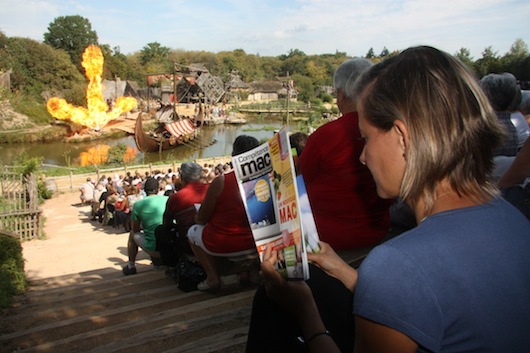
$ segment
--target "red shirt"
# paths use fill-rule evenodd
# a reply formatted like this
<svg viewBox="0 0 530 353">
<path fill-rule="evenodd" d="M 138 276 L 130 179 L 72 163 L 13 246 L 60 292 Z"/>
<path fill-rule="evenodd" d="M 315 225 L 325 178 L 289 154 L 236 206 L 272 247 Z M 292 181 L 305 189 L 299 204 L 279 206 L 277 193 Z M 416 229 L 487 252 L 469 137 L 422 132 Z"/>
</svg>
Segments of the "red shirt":
<svg viewBox="0 0 530 353">
<path fill-rule="evenodd" d="M 209 184 L 198 182 L 192 182 L 187 184 L 180 190 L 169 197 L 166 208 L 181 226 L 191 226 L 194 222 L 194 217 L 196 213 L 195 204 L 201 204 L 205 196 L 209 186 Z"/>
<path fill-rule="evenodd" d="M 203 242 L 207 249 L 215 253 L 232 253 L 255 248 L 253 237 L 236 179 L 235 174 L 233 171 L 224 175 L 224 187 L 216 202 L 215 209 L 212 217 L 206 225 L 202 234 Z"/>
<path fill-rule="evenodd" d="M 335 250 L 359 248 L 373 245 L 380 241 L 389 231 L 389 207 L 391 202 L 378 197 L 374 180 L 367 167 L 360 163 L 359 158 L 363 148 L 363 144 L 358 126 L 358 116 L 355 111 L 344 115 L 338 119 L 325 124 L 310 135 L 302 154 L 299 158 L 300 171 L 304 178 L 320 239 L 330 244 Z"/>
</svg>

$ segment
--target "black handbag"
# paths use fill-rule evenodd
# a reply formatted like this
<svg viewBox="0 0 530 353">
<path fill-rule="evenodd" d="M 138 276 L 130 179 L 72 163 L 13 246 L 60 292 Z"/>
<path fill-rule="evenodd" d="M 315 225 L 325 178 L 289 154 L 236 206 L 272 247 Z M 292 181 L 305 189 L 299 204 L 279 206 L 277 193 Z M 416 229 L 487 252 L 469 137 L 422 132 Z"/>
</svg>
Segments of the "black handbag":
<svg viewBox="0 0 530 353">
<path fill-rule="evenodd" d="M 202 281 L 206 279 L 206 274 L 200 264 L 190 259 L 183 258 L 179 260 L 177 271 L 177 276 L 176 280 L 178 283 L 178 288 L 185 292 L 189 292 L 197 290 L 197 285 Z"/>
</svg>

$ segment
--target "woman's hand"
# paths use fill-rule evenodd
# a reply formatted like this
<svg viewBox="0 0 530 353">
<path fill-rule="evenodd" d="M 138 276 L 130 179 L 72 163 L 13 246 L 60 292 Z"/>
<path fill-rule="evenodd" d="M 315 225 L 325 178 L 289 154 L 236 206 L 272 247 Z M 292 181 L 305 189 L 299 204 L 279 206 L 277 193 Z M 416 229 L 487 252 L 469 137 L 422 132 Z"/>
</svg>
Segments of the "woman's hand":
<svg viewBox="0 0 530 353">
<path fill-rule="evenodd" d="M 277 302 L 296 317 L 305 338 L 312 337 L 316 334 L 325 332 L 326 328 L 322 320 L 317 306 L 310 288 L 304 281 L 287 281 L 275 270 L 274 265 L 277 259 L 277 252 L 266 248 L 261 266 L 261 275 L 264 281 L 264 285 L 270 298 Z M 328 335 L 319 335 L 320 339 L 313 339 L 308 346 L 309 352 L 321 352 L 325 351 L 331 353 L 340 352 L 334 341 Z"/>
<path fill-rule="evenodd" d="M 311 310 L 312 307 L 316 308 L 311 290 L 304 281 L 288 281 L 283 278 L 274 267 L 277 260 L 277 251 L 271 251 L 268 247 L 265 252 L 263 260 L 261 264 L 261 276 L 264 281 L 264 285 L 269 297 L 295 315 L 299 321 L 303 321 L 307 314 L 306 309 Z M 318 316 L 318 309 L 316 313 Z"/>
<path fill-rule="evenodd" d="M 328 243 L 320 242 L 321 249 L 319 253 L 308 253 L 308 260 L 313 262 L 329 275 L 339 280 L 349 289 L 353 292 L 357 281 L 357 271 L 341 259 L 331 247 Z"/>
</svg>

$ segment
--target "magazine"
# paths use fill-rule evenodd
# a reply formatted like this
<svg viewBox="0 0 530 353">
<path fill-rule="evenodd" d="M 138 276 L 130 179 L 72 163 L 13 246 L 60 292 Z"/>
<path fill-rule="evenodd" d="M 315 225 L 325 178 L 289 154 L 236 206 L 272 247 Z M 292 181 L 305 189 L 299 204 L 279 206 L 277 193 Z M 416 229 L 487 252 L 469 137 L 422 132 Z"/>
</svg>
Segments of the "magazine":
<svg viewBox="0 0 530 353">
<path fill-rule="evenodd" d="M 287 130 L 283 129 L 266 142 L 250 151 L 233 157 L 232 162 L 256 245 L 259 254 L 261 259 L 267 247 L 276 252 L 278 257 L 275 267 L 282 276 L 288 279 L 307 280 L 309 276 L 307 257 L 307 251 L 316 252 L 320 250 L 318 237 L 305 187 L 302 176 L 296 176 Z"/>
</svg>

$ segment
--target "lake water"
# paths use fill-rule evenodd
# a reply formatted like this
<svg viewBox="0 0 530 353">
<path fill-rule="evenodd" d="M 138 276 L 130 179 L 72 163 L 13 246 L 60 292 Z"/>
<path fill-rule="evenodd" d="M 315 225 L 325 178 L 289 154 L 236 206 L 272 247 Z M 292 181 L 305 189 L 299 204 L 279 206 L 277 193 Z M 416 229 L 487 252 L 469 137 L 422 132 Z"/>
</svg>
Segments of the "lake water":
<svg viewBox="0 0 530 353">
<path fill-rule="evenodd" d="M 144 164 L 153 163 L 162 160 L 168 160 L 182 161 L 231 155 L 232 150 L 232 144 L 236 137 L 242 134 L 253 136 L 259 140 L 268 139 L 273 135 L 273 131 L 268 130 L 269 126 L 280 130 L 282 124 L 280 120 L 264 121 L 260 119 L 248 119 L 248 123 L 243 125 L 220 125 L 202 128 L 200 137 L 192 142 L 194 146 L 183 145 L 160 153 L 151 153 L 145 154 L 138 152 L 139 163 Z M 86 152 L 91 148 L 97 148 L 102 145 L 115 145 L 119 143 L 123 143 L 136 149 L 136 144 L 133 136 L 108 139 L 79 143 L 55 142 L 51 143 L 0 144 L 0 165 L 10 164 L 18 156 L 22 153 L 26 153 L 30 157 L 44 157 L 44 163 L 62 166 L 68 166 L 67 159 L 71 161 L 72 166 L 78 165 L 78 160 L 81 153 Z M 292 131 L 298 130 L 298 123 L 294 122 L 289 125 Z"/>
</svg>

